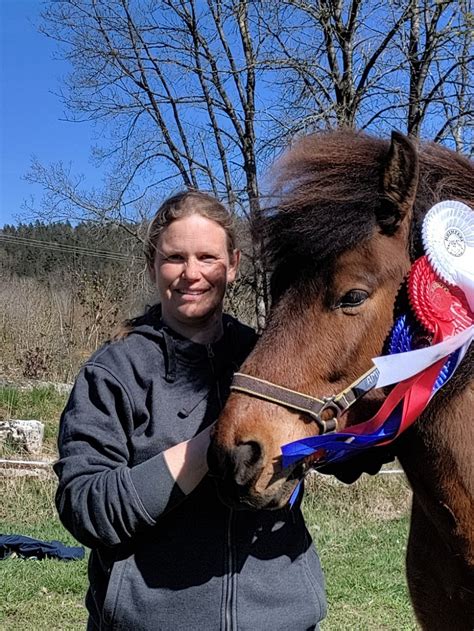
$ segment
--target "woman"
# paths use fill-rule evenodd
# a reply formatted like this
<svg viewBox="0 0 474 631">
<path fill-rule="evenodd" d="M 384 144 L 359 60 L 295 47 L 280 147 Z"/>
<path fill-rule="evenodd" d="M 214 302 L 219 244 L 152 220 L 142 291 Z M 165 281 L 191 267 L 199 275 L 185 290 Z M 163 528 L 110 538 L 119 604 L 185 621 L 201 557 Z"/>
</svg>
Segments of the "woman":
<svg viewBox="0 0 474 631">
<path fill-rule="evenodd" d="M 124 334 L 95 353 L 80 372 L 61 420 L 59 440 L 60 459 L 54 467 L 59 479 L 56 504 L 63 523 L 77 539 L 92 549 L 89 566 L 90 587 L 86 599 L 89 616 L 88 629 L 160 630 L 269 629 L 301 630 L 316 627 L 326 612 L 323 582 L 319 562 L 298 507 L 274 512 L 235 512 L 219 502 L 207 470 L 206 456 L 211 425 L 215 421 L 228 394 L 230 380 L 256 340 L 253 331 L 222 312 L 225 288 L 236 276 L 239 260 L 228 212 L 215 198 L 199 192 L 185 192 L 166 200 L 151 223 L 145 250 L 151 277 L 159 292 L 161 305 L 152 307 L 145 315 L 130 322 Z"/>
</svg>

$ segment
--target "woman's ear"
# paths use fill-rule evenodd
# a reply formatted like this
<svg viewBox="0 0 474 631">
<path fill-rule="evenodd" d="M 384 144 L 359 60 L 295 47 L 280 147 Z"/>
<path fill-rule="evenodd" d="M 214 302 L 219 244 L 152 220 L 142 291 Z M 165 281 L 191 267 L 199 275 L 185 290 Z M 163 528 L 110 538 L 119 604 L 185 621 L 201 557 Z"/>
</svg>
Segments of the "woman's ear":
<svg viewBox="0 0 474 631">
<path fill-rule="evenodd" d="M 229 266 L 227 272 L 227 282 L 232 282 L 235 280 L 240 263 L 241 251 L 236 248 L 230 256 L 230 261 Z"/>
</svg>

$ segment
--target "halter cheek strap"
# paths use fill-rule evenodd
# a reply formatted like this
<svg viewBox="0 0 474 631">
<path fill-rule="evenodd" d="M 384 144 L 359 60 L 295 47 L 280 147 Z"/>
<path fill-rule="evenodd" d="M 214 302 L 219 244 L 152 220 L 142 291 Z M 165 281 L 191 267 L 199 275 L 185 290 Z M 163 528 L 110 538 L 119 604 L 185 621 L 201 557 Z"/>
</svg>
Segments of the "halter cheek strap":
<svg viewBox="0 0 474 631">
<path fill-rule="evenodd" d="M 322 435 L 336 431 L 339 416 L 346 411 L 360 398 L 374 387 L 379 373 L 377 368 L 372 368 L 339 394 L 321 399 L 304 394 L 243 373 L 235 373 L 231 386 L 231 390 L 239 392 L 277 404 L 309 415 L 317 424 Z M 322 418 L 323 412 L 326 418 Z"/>
</svg>

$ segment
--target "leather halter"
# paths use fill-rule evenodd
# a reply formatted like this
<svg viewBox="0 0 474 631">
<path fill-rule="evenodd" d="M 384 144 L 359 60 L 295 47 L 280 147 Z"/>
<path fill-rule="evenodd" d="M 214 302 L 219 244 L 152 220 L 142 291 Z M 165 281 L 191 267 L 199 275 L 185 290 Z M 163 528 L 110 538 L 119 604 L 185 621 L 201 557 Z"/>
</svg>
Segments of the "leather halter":
<svg viewBox="0 0 474 631">
<path fill-rule="evenodd" d="M 235 373 L 230 388 L 235 391 L 268 401 L 284 407 L 302 412 L 310 416 L 318 425 L 321 434 L 336 432 L 339 416 L 348 410 L 357 400 L 363 396 L 375 386 L 379 372 L 375 367 L 365 373 L 339 394 L 321 399 L 304 394 L 272 383 L 268 381 L 239 372 Z M 323 412 L 330 417 L 325 419 L 322 418 Z"/>
</svg>

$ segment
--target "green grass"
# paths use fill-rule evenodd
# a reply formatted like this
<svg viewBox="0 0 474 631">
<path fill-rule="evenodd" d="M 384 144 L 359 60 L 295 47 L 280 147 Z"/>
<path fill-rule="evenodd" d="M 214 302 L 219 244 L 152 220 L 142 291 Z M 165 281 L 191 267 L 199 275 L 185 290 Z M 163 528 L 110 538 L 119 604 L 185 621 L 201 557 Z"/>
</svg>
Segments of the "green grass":
<svg viewBox="0 0 474 631">
<path fill-rule="evenodd" d="M 11 558 L 0 561 L 0 583 L 2 587 L 2 596 L 0 602 L 0 629 L 11 631 L 22 631 L 26 629 L 55 631 L 85 628 L 87 617 L 83 602 L 87 581 L 86 574 L 87 560 L 68 562 L 50 559 L 40 561 Z M 55 480 L 20 479 L 0 479 L 0 489 L 2 500 L 0 507 L 0 532 L 7 534 L 23 534 L 45 540 L 57 539 L 68 545 L 77 545 L 71 535 L 61 526 L 54 508 L 53 499 Z"/>
<path fill-rule="evenodd" d="M 54 457 L 56 453 L 56 442 L 59 418 L 67 399 L 67 395 L 60 394 L 52 387 L 41 387 L 28 390 L 19 390 L 12 387 L 0 387 L 0 419 L 21 419 L 25 420 L 34 419 L 43 422 L 45 426 L 44 430 L 43 457 Z"/>
<path fill-rule="evenodd" d="M 373 479 L 365 477 L 350 488 L 318 476 L 306 494 L 304 509 L 308 525 L 321 556 L 327 583 L 329 613 L 321 631 L 390 630 L 399 631 L 416 629 L 406 590 L 403 561 L 407 530 L 407 504 L 408 492 L 402 480 L 389 476 Z M 0 562 L 0 582 L 3 586 L 0 607 L 0 629 L 22 631 L 27 628 L 38 630 L 84 629 L 86 618 L 83 599 L 87 587 L 86 561 L 64 562 L 54 560 L 26 561 L 13 558 Z M 74 540 L 60 525 L 53 507 L 54 480 L 17 479 L 2 482 L 2 501 L 0 509 L 0 532 L 25 534 L 47 540 L 57 539 L 74 546 Z"/>
<path fill-rule="evenodd" d="M 417 629 L 408 598 L 404 570 L 404 558 L 407 535 L 410 494 L 402 476 L 364 476 L 355 484 L 347 486 L 324 476 L 314 476 L 307 485 L 304 510 L 308 526 L 318 549 L 326 577 L 329 608 L 328 616 L 322 625 L 322 631 L 407 631 Z M 87 586 L 86 561 L 64 562 L 55 560 L 33 561 L 11 558 L 0 562 L 0 584 L 3 588 L 0 603 L 0 631 L 22 631 L 27 628 L 35 631 L 84 630 L 87 617 L 83 602 Z M 54 508 L 55 480 L 19 479 L 0 479 L 0 532 L 23 534 L 47 540 L 57 539 L 69 545 L 75 545 L 74 540 L 60 524 Z M 0 391 L 0 408 L 8 408 L 16 418 L 37 418 L 46 424 L 47 448 L 53 458 L 58 419 L 66 397 L 46 388 L 22 392 L 3 387 Z"/>
<path fill-rule="evenodd" d="M 322 624 L 322 631 L 388 630 L 405 631 L 417 629 L 409 600 L 405 578 L 404 561 L 408 528 L 408 503 L 410 494 L 403 478 L 398 476 L 379 476 L 375 479 L 365 475 L 355 484 L 348 487 L 332 479 L 317 476 L 305 496 L 304 510 L 307 523 L 320 555 L 326 579 L 329 608 L 327 620 Z"/>
<path fill-rule="evenodd" d="M 50 559 L 40 561 L 9 558 L 0 562 L 0 582 L 2 594 L 0 601 L 0 630 L 19 631 L 30 629 L 37 631 L 84 630 L 87 617 L 83 602 L 87 584 L 87 561 L 64 562 Z M 59 540 L 67 545 L 78 545 L 60 523 L 54 507 L 55 480 L 42 480 L 21 478 L 15 479 L 0 478 L 0 533 L 23 534 L 45 540 Z M 0 391 L 0 418 L 40 419 L 45 425 L 43 453 L 36 458 L 54 458 L 56 454 L 56 442 L 59 417 L 68 397 L 58 393 L 52 388 L 35 388 L 31 390 L 20 390 L 10 387 L 2 387 Z M 4 453 L 4 457 L 14 457 L 22 454 Z"/>
</svg>

